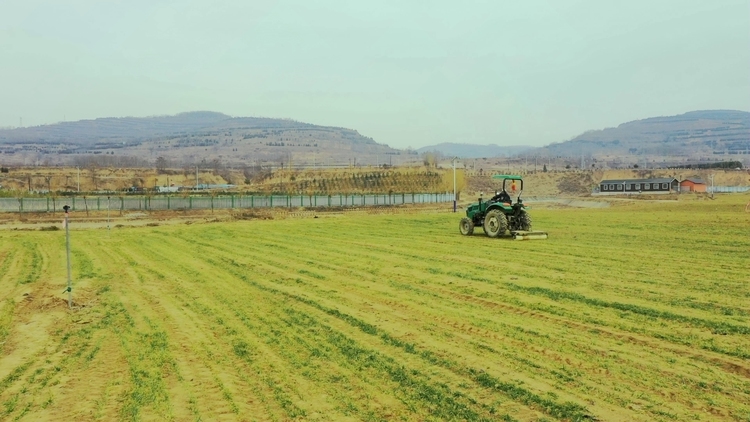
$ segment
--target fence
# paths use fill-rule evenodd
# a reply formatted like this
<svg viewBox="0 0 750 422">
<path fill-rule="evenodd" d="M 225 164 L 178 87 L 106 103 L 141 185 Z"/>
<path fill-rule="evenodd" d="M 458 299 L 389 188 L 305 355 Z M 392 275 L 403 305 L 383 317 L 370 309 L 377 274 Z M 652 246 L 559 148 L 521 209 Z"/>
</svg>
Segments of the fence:
<svg viewBox="0 0 750 422">
<path fill-rule="evenodd" d="M 750 191 L 750 186 L 716 186 L 712 187 L 707 187 L 707 192 L 712 193 L 741 193 Z"/>
<path fill-rule="evenodd" d="M 145 210 L 189 210 L 259 208 L 282 207 L 292 208 L 297 207 L 354 207 L 453 202 L 453 193 L 401 193 L 397 194 L 326 195 L 270 195 L 266 196 L 254 195 L 196 196 L 114 196 L 22 198 L 0 198 L 0 212 L 46 212 L 61 211 L 64 205 L 70 206 L 72 211 L 87 210 L 91 211 L 116 210 L 122 211 Z"/>
</svg>

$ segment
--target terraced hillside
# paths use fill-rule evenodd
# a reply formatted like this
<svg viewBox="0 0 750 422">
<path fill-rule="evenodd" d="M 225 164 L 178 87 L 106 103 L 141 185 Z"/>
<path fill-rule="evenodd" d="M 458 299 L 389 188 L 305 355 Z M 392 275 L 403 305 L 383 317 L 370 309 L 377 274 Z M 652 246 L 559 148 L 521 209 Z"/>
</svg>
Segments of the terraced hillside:
<svg viewBox="0 0 750 422">
<path fill-rule="evenodd" d="M 156 163 L 159 158 L 174 166 L 206 167 L 258 165 L 288 165 L 293 162 L 299 165 L 312 166 L 316 164 L 339 165 L 352 162 L 367 165 L 389 163 L 394 165 L 418 161 L 416 152 L 393 149 L 351 129 L 316 125 L 285 119 L 250 117 L 232 117 L 216 112 L 189 112 L 172 116 L 105 118 L 14 129 L 0 129 L 0 165 L 52 165 L 112 167 L 141 167 Z"/>
<path fill-rule="evenodd" d="M 75 310 L 66 310 L 64 231 L 0 232 L 0 420 L 436 420 L 577 421 L 746 420 L 750 417 L 750 294 L 747 264 L 748 236 L 738 236 L 750 223 L 738 196 L 718 200 L 628 205 L 599 210 L 533 209 L 536 227 L 551 231 L 549 241 L 518 242 L 459 236 L 455 214 L 354 216 L 276 221 L 248 221 L 72 232 Z"/>
</svg>

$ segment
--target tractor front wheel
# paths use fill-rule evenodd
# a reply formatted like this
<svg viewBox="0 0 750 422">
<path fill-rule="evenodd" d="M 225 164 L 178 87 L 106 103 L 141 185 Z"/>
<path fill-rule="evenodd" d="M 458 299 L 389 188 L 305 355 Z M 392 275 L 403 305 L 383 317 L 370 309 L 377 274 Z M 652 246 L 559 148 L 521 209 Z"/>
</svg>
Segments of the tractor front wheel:
<svg viewBox="0 0 750 422">
<path fill-rule="evenodd" d="M 462 218 L 459 224 L 460 233 L 463 235 L 472 235 L 473 233 L 474 228 L 474 224 L 472 220 L 468 218 L 464 217 L 466 218 Z"/>
<path fill-rule="evenodd" d="M 507 231 L 508 227 L 508 221 L 505 215 L 501 211 L 497 210 L 490 210 L 487 214 L 484 221 L 484 230 L 486 234 L 490 237 L 495 238 L 503 234 Z"/>
</svg>

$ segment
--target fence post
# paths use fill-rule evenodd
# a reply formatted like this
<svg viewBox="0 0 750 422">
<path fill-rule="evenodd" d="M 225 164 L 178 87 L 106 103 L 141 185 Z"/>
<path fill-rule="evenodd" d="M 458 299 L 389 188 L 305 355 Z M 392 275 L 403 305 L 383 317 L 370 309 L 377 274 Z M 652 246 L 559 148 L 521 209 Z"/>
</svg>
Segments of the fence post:
<svg viewBox="0 0 750 422">
<path fill-rule="evenodd" d="M 171 208 L 171 201 L 169 196 L 167 196 L 167 209 L 170 210 Z"/>
<path fill-rule="evenodd" d="M 49 212 L 49 199 L 51 198 L 47 197 L 46 199 L 47 205 L 47 212 Z"/>
<path fill-rule="evenodd" d="M 121 215 L 123 210 L 124 212 L 124 198 L 122 197 L 120 197 L 120 198 L 121 205 L 120 210 Z"/>
<path fill-rule="evenodd" d="M 251 201 L 250 208 L 254 208 L 254 195 L 251 195 L 250 197 Z"/>
<path fill-rule="evenodd" d="M 272 208 L 273 206 L 273 194 L 271 194 L 269 198 L 270 202 L 270 203 L 269 207 Z"/>
<path fill-rule="evenodd" d="M 328 195 L 328 207 L 331 207 L 331 195 Z"/>
<path fill-rule="evenodd" d="M 235 202 L 234 195 L 230 195 L 231 201 L 231 208 L 233 209 L 235 206 Z"/>
<path fill-rule="evenodd" d="M 72 198 L 72 208 L 74 212 L 76 209 L 75 201 L 76 197 L 74 195 Z"/>
<path fill-rule="evenodd" d="M 97 211 L 100 211 L 101 210 L 100 205 L 100 198 L 101 197 L 97 196 Z"/>
<path fill-rule="evenodd" d="M 23 211 L 23 198 L 19 198 L 19 205 L 20 203 L 19 207 L 21 214 Z"/>
</svg>

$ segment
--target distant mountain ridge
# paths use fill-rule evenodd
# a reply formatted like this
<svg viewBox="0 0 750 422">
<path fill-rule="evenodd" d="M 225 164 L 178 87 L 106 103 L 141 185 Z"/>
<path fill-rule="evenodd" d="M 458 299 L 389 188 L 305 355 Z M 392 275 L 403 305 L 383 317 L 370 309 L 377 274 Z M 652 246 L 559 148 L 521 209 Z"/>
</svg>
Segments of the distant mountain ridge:
<svg viewBox="0 0 750 422">
<path fill-rule="evenodd" d="M 655 117 L 623 123 L 615 128 L 588 131 L 568 141 L 549 145 L 537 151 L 546 153 L 553 156 L 607 156 L 620 155 L 643 156 L 693 156 L 698 155 L 709 156 L 722 154 L 727 155 L 746 155 L 750 149 L 750 112 L 734 110 L 704 110 L 690 112 L 679 115 Z"/>
<path fill-rule="evenodd" d="M 69 164 L 84 165 L 95 161 L 97 165 L 116 166 L 133 166 L 154 163 L 158 157 L 166 158 L 173 165 L 216 162 L 234 165 L 269 162 L 279 166 L 289 163 L 300 165 L 367 165 L 398 164 L 421 161 L 415 155 L 436 150 L 445 157 L 472 158 L 522 156 L 578 158 L 577 162 L 614 168 L 650 163 L 657 166 L 679 166 L 688 163 L 740 160 L 750 166 L 750 112 L 733 110 L 702 110 L 671 116 L 655 117 L 623 123 L 616 127 L 588 131 L 568 141 L 551 144 L 541 148 L 516 145 L 512 146 L 445 143 L 423 147 L 415 151 L 395 149 L 380 143 L 352 129 L 314 125 L 289 119 L 254 117 L 232 117 L 222 113 L 207 111 L 186 112 L 171 116 L 105 118 L 22 128 L 0 129 L 0 163 L 24 165 Z"/>
<path fill-rule="evenodd" d="M 206 111 L 184 112 L 176 115 L 143 117 L 101 118 L 30 127 L 0 130 L 0 142 L 23 142 L 50 143 L 69 142 L 85 145 L 89 145 L 100 142 L 141 140 L 178 133 L 189 133 L 203 129 L 239 127 L 254 128 L 310 127 L 314 125 L 283 119 L 246 117 L 234 118 L 222 113 Z"/>
<path fill-rule="evenodd" d="M 290 163 L 301 165 L 357 163 L 367 164 L 404 162 L 409 153 L 380 144 L 352 129 L 316 125 L 288 119 L 256 117 L 232 117 L 222 113 L 206 111 L 179 113 L 173 116 L 103 118 L 31 127 L 0 130 L 0 162 L 23 164 L 89 164 L 93 162 L 101 166 L 137 166 L 155 162 L 158 157 L 164 157 L 172 166 L 199 163 L 221 163 L 235 165 L 269 162 L 279 166 Z M 404 154 L 402 161 L 391 157 L 385 162 L 386 155 L 398 156 Z"/>
<path fill-rule="evenodd" d="M 506 157 L 520 154 L 534 148 L 529 146 L 500 146 L 496 144 L 483 145 L 477 144 L 445 143 L 427 146 L 415 150 L 420 153 L 436 151 L 447 157 L 473 158 L 494 157 Z"/>
</svg>

